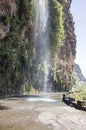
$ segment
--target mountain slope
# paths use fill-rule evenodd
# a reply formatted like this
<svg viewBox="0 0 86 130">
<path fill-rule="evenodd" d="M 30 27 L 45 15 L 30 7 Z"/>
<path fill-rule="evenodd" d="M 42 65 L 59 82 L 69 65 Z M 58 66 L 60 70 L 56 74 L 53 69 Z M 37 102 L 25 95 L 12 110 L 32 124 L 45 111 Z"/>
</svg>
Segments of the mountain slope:
<svg viewBox="0 0 86 130">
<path fill-rule="evenodd" d="M 86 79 L 82 73 L 81 69 L 79 65 L 75 63 L 74 65 L 74 69 L 76 73 L 78 78 L 79 78 L 80 81 L 82 81 L 86 82 Z"/>
</svg>

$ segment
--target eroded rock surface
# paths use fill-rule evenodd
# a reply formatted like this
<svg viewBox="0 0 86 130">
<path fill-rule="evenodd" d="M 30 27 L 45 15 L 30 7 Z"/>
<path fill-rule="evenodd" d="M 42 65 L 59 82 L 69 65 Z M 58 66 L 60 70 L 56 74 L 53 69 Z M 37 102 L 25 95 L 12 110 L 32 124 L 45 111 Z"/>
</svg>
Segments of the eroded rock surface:
<svg viewBox="0 0 86 130">
<path fill-rule="evenodd" d="M 0 0 L 0 39 L 2 39 L 6 37 L 9 32 L 10 28 L 10 17 L 11 17 L 15 14 L 16 10 L 16 5 L 15 0 Z M 9 22 L 6 20 L 9 19 Z"/>
</svg>

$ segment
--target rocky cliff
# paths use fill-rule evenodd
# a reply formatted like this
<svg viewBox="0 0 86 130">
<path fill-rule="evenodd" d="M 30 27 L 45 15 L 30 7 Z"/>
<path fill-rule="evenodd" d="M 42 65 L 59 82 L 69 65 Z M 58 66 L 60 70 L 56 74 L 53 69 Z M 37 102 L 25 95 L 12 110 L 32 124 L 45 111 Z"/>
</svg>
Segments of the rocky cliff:
<svg viewBox="0 0 86 130">
<path fill-rule="evenodd" d="M 35 84 L 33 80 L 32 80 L 34 75 L 35 78 L 35 73 L 37 72 L 36 67 L 35 60 L 34 60 L 36 56 L 34 52 L 33 45 L 32 31 L 33 29 L 33 10 L 32 5 L 33 7 L 33 1 L 31 0 L 0 0 L 0 94 L 2 95 L 17 94 L 21 92 L 26 87 L 27 90 L 29 90 L 31 86 Z M 60 11 L 57 7 L 53 9 L 59 12 L 55 14 L 59 14 L 57 18 L 57 20 L 59 16 L 59 22 L 60 20 L 59 27 L 52 33 L 56 36 L 55 31 L 59 31 L 60 40 L 62 43 L 61 38 L 63 31 L 63 27 L 64 25 L 65 37 L 62 46 L 58 46 L 58 47 L 54 52 L 53 50 L 52 61 L 52 70 L 54 67 L 55 76 L 50 76 L 52 80 L 55 92 L 56 91 L 61 90 L 65 90 L 69 91 L 69 90 L 72 86 L 74 82 L 74 78 L 73 78 L 72 74 L 74 67 L 74 62 L 76 51 L 76 39 L 74 31 L 74 24 L 72 15 L 70 11 L 71 0 L 57 0 L 57 2 L 61 5 L 59 6 L 55 4 L 56 0 L 51 0 L 53 1 L 55 6 L 61 7 Z M 54 37 L 51 39 L 51 45 L 53 45 L 53 43 L 56 39 L 59 43 L 59 40 Z M 52 30 L 57 28 L 54 27 L 57 26 L 56 22 L 54 25 L 53 23 Z M 61 22 L 61 17 L 62 15 L 63 22 Z M 53 8 L 52 6 L 51 11 Z M 64 11 L 63 12 L 63 13 L 60 12 Z"/>
<path fill-rule="evenodd" d="M 58 0 L 58 2 L 60 2 L 63 7 L 63 12 L 64 26 L 65 34 L 64 45 L 58 49 L 56 53 L 55 54 L 54 58 L 54 62 L 56 62 L 57 69 L 58 71 L 58 75 L 60 76 L 57 76 L 63 80 L 61 81 L 60 79 L 59 83 L 60 85 L 57 85 L 61 88 L 61 83 L 63 88 L 63 85 L 66 90 L 72 89 L 71 88 L 73 85 L 75 81 L 74 77 L 73 76 L 74 65 L 74 61 L 76 53 L 76 37 L 75 33 L 74 24 L 73 17 L 70 11 L 71 2 L 73 1 L 69 0 Z"/>
<path fill-rule="evenodd" d="M 81 69 L 78 64 L 75 63 L 74 66 L 74 68 L 76 75 L 80 81 L 86 82 L 86 79 L 82 73 Z"/>
<path fill-rule="evenodd" d="M 31 38 L 32 20 L 31 18 L 32 14 L 32 1 L 30 0 L 0 0 L 0 94 L 3 95 L 12 95 L 17 94 L 20 92 L 20 88 L 22 92 L 22 87 L 25 82 L 29 79 L 28 74 L 28 66 L 30 62 L 31 50 L 30 40 Z"/>
</svg>

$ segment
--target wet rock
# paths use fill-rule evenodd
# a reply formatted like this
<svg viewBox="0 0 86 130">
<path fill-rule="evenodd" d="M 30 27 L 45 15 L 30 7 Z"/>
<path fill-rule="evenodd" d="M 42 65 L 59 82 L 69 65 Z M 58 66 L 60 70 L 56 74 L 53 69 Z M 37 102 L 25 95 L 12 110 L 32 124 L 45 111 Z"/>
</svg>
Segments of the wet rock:
<svg viewBox="0 0 86 130">
<path fill-rule="evenodd" d="M 8 21 L 5 25 L 4 23 L 4 19 L 6 19 L 6 17 L 9 17 L 9 20 L 11 16 L 12 17 L 15 13 L 17 9 L 16 6 L 15 0 L 0 0 L 0 39 L 2 39 L 7 36 L 8 32 L 9 34 L 10 26 L 10 19 L 8 24 Z"/>
</svg>

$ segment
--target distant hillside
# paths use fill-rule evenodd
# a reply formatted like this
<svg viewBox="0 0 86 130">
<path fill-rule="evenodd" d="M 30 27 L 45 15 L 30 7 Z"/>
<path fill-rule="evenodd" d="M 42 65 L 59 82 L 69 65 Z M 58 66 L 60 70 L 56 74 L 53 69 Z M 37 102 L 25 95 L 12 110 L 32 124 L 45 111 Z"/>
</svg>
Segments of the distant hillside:
<svg viewBox="0 0 86 130">
<path fill-rule="evenodd" d="M 75 72 L 80 81 L 82 81 L 86 82 L 86 79 L 82 73 L 82 72 L 78 64 L 75 63 L 74 67 L 75 71 Z"/>
</svg>

